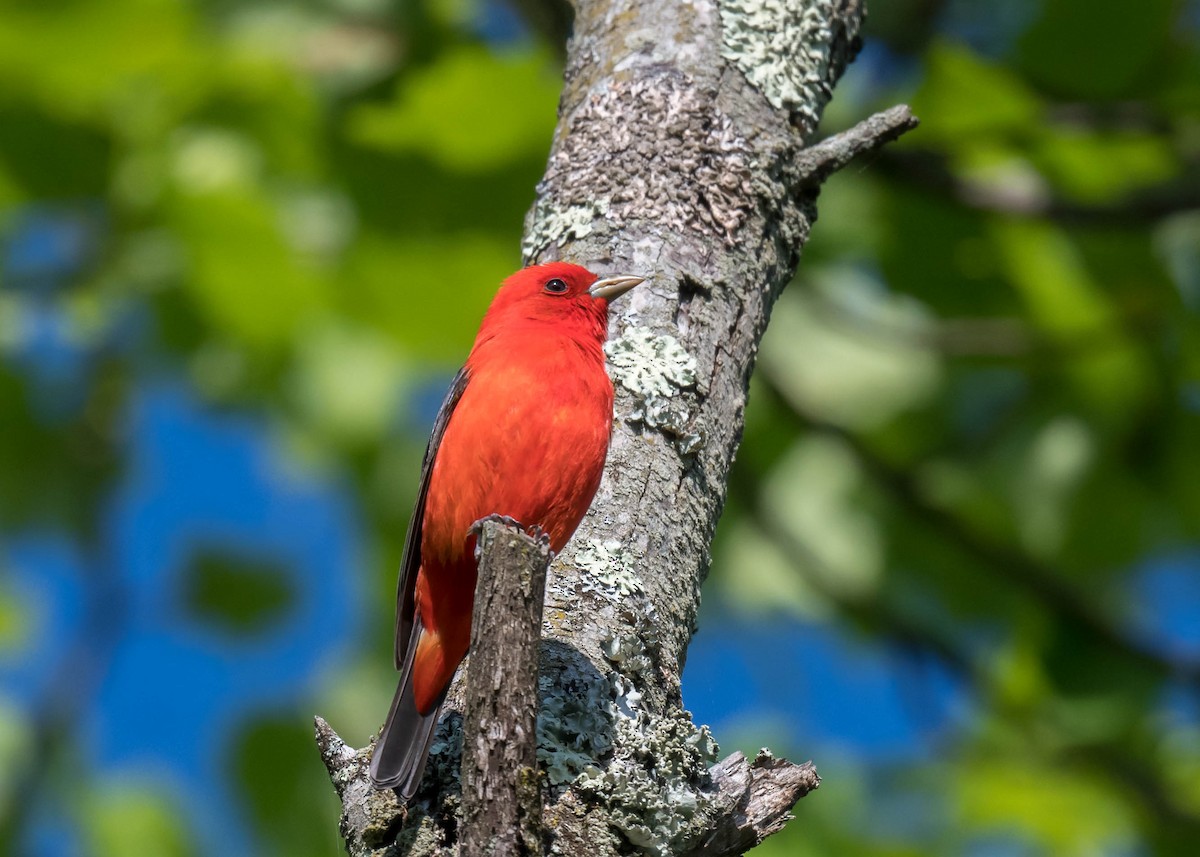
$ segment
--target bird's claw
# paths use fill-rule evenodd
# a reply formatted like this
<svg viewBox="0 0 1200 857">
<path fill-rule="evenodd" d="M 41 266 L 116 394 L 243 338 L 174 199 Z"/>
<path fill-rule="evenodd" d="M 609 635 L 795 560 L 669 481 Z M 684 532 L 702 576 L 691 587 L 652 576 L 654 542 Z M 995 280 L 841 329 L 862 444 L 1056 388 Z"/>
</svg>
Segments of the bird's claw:
<svg viewBox="0 0 1200 857">
<path fill-rule="evenodd" d="M 541 546 L 549 546 L 550 534 L 539 525 L 527 528 L 513 517 L 499 514 L 492 514 L 475 521 L 471 528 L 471 532 L 477 536 L 481 533 L 483 525 L 488 522 L 493 522 L 524 532 L 532 538 Z"/>
<path fill-rule="evenodd" d="M 521 531 L 525 529 L 521 523 L 511 516 L 496 514 L 491 514 L 474 522 L 471 528 L 471 532 L 477 535 L 481 532 L 484 523 L 489 522 L 493 522 Z"/>
<path fill-rule="evenodd" d="M 548 547 L 550 543 L 550 534 L 539 525 L 535 525 L 528 533 L 540 546 Z"/>
</svg>

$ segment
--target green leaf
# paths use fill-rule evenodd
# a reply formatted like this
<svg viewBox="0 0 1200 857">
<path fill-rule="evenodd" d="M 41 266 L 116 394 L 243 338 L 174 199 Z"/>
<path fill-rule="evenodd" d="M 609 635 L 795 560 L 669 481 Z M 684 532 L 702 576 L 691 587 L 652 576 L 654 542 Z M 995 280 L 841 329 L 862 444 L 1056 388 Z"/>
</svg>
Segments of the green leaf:
<svg viewBox="0 0 1200 857">
<path fill-rule="evenodd" d="M 1019 307 L 1011 288 L 1004 278 L 1003 249 L 993 240 L 985 217 L 944 197 L 903 184 L 894 184 L 884 198 L 882 218 L 888 225 L 879 256 L 884 278 L 891 289 L 924 302 L 938 316 L 976 316 L 1013 313 Z"/>
<path fill-rule="evenodd" d="M 32 640 L 39 624 L 38 604 L 28 599 L 8 581 L 0 575 L 0 664 L 19 656 Z"/>
<path fill-rule="evenodd" d="M 388 334 L 408 349 L 454 366 L 464 360 L 484 312 L 503 279 L 520 266 L 518 247 L 486 234 L 443 232 L 416 239 L 367 233 L 350 249 L 349 276 L 341 286 L 348 311 L 362 322 Z"/>
<path fill-rule="evenodd" d="M 993 234 L 1003 250 L 1011 281 L 1025 302 L 1032 321 L 1067 353 L 1066 371 L 1089 402 L 1110 417 L 1123 418 L 1146 391 L 1148 367 L 1121 329 L 1115 311 L 1085 266 L 1078 249 L 1058 226 L 1047 223 L 1007 220 L 993 223 Z"/>
<path fill-rule="evenodd" d="M 792 450 L 771 472 L 762 488 L 762 507 L 779 527 L 792 535 L 795 545 L 788 548 L 792 560 L 808 574 L 822 581 L 823 586 L 853 598 L 870 594 L 880 586 L 885 566 L 886 539 L 879 520 L 863 501 L 866 493 L 864 475 L 855 457 L 838 440 L 812 435 L 798 440 Z"/>
<path fill-rule="evenodd" d="M 768 615 L 783 612 L 810 620 L 819 619 L 829 620 L 834 613 L 827 598 L 807 583 L 807 575 L 821 572 L 805 562 L 805 557 L 787 554 L 752 522 L 743 518 L 734 524 L 726 524 L 714 563 L 721 568 L 737 569 L 736 575 L 717 575 L 714 582 L 720 590 L 722 601 L 737 610 L 756 615 Z"/>
<path fill-rule="evenodd" d="M 99 783 L 94 790 L 89 790 L 83 812 L 84 830 L 90 853 L 98 857 L 127 857 L 131 855 L 154 855 L 158 857 L 189 857 L 196 853 L 182 819 L 180 809 L 162 784 L 116 780 Z"/>
<path fill-rule="evenodd" d="M 950 145 L 966 137 L 1002 134 L 1023 134 L 1038 122 L 1042 109 L 1040 101 L 1021 79 L 1008 68 L 985 60 L 961 45 L 939 40 L 932 43 L 927 54 L 925 79 L 912 100 L 913 111 L 922 119 L 921 129 L 913 137 L 913 143 Z"/>
<path fill-rule="evenodd" d="M 1040 17 L 1021 40 L 1017 57 L 1020 68 L 1041 87 L 1064 98 L 1107 99 L 1132 96 L 1159 77 L 1172 38 L 1176 15 L 1182 14 L 1173 0 L 1141 0 L 1135 6 L 1126 0 L 1044 0 Z"/>
<path fill-rule="evenodd" d="M 202 621 L 232 636 L 249 636 L 270 633 L 273 624 L 279 622 L 295 603 L 295 587 L 287 568 L 273 561 L 243 556 L 220 547 L 194 546 L 185 571 L 183 593 L 189 612 Z"/>
<path fill-rule="evenodd" d="M 1022 833 L 1040 846 L 1044 853 L 1068 857 L 1077 857 L 1118 851 L 1133 840 L 1135 819 L 1131 810 L 1114 791 L 1080 771 L 1045 764 L 1037 760 L 1024 758 L 987 758 L 966 761 L 958 774 L 956 787 L 952 791 L 964 824 L 986 831 Z"/>
<path fill-rule="evenodd" d="M 106 190 L 113 143 L 102 129 L 90 124 L 48 115 L 24 103 L 5 103 L 0 99 L 0 192 L 39 200 L 87 197 L 102 194 Z M 53 164 L 55 169 L 47 169 L 47 164 Z"/>
<path fill-rule="evenodd" d="M 311 426 L 317 426 L 328 438 L 348 443 L 378 442 L 393 424 L 402 395 L 403 368 L 393 343 L 374 330 L 326 323 L 306 334 L 300 348 L 290 385 L 293 398 Z"/>
<path fill-rule="evenodd" d="M 239 186 L 240 174 L 229 174 L 221 171 L 243 169 L 232 159 L 211 158 L 203 174 L 206 192 L 179 196 L 173 219 L 179 236 L 183 239 L 191 264 L 186 284 L 194 303 L 212 326 L 237 340 L 256 348 L 277 349 L 289 341 L 329 303 L 328 285 L 316 270 L 301 265 L 299 254 L 288 244 L 282 231 L 279 208 L 249 185 Z"/>
<path fill-rule="evenodd" d="M 1084 203 L 1107 202 L 1138 189 L 1167 182 L 1177 173 L 1178 164 L 1169 141 L 1162 136 L 1139 132 L 1102 133 L 1086 129 L 1067 127 L 1048 129 L 1039 139 L 1033 156 L 1044 174 L 1067 195 Z"/>
<path fill-rule="evenodd" d="M 33 753 L 36 745 L 32 726 L 27 715 L 14 701 L 0 693 L 0 806 L 6 809 L 12 805 L 15 789 L 23 778 L 29 763 L 34 762 Z"/>
<path fill-rule="evenodd" d="M 850 268 L 821 268 L 808 272 L 816 287 L 807 292 L 791 291 L 780 300 L 762 347 L 763 368 L 785 395 L 811 413 L 855 428 L 873 428 L 932 399 L 941 382 L 941 368 L 937 356 L 923 342 L 929 325 L 928 315 L 916 301 L 884 291 L 876 281 Z"/>
<path fill-rule="evenodd" d="M 360 144 L 384 149 L 417 151 L 450 169 L 472 172 L 494 169 L 529 152 L 547 152 L 553 131 L 560 81 L 544 54 L 500 56 L 479 47 L 461 47 L 443 54 L 437 62 L 402 82 L 393 103 L 385 106 L 361 105 L 348 118 L 348 136 Z"/>
<path fill-rule="evenodd" d="M 313 755 L 311 717 L 299 717 L 294 710 L 284 710 L 273 716 L 260 716 L 239 727 L 232 736 L 229 769 L 248 815 L 262 842 L 273 847 L 269 853 L 298 857 L 321 857 L 339 852 L 343 848 L 337 834 L 338 802 L 323 768 Z"/>
<path fill-rule="evenodd" d="M 180 83 L 203 69 L 203 44 L 195 32 L 194 6 L 174 0 L 107 0 L 101 4 L 85 0 L 66 0 L 50 3 L 6 3 L 0 34 L 0 88 L 18 92 L 50 114 L 62 117 L 102 119 L 126 97 L 138 98 L 165 85 Z"/>
</svg>

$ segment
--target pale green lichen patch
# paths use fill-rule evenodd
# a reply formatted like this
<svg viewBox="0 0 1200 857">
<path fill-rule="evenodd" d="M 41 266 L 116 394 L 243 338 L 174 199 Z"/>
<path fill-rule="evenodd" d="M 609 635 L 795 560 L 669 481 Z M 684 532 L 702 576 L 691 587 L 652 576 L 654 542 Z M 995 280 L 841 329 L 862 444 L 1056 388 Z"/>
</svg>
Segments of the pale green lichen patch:
<svg viewBox="0 0 1200 857">
<path fill-rule="evenodd" d="M 654 605 L 647 600 L 640 600 L 636 603 L 622 602 L 619 612 L 622 630 L 605 637 L 601 642 L 601 653 L 617 669 L 610 678 L 618 708 L 622 708 L 622 698 L 634 694 L 637 700 L 642 695 L 635 690 L 625 691 L 623 684 L 632 689 L 632 682 L 645 682 L 654 669 L 654 658 L 661 644 L 658 634 L 658 616 Z"/>
<path fill-rule="evenodd" d="M 711 783 L 707 770 L 717 758 L 718 747 L 707 727 L 694 725 L 689 712 L 677 708 L 658 716 L 645 709 L 635 682 L 653 668 L 648 652 L 639 635 L 631 633 L 612 636 L 601 645 L 604 656 L 619 669 L 609 675 L 615 736 L 613 755 L 603 768 L 595 764 L 585 767 L 575 784 L 581 793 L 604 804 L 611 823 L 631 844 L 650 855 L 676 854 L 698 841 L 709 826 L 704 813 L 710 799 L 705 790 Z"/>
<path fill-rule="evenodd" d="M 583 585 L 584 591 L 593 591 L 614 602 L 643 591 L 643 584 L 634 569 L 635 560 L 630 551 L 618 542 L 588 538 L 581 549 L 575 554 L 574 565 L 584 573 Z"/>
<path fill-rule="evenodd" d="M 652 663 L 645 647 L 634 634 L 626 635 L 616 635 L 605 640 L 602 644 L 602 652 L 607 660 L 614 664 L 619 670 L 628 675 L 638 676 L 652 668 Z"/>
<path fill-rule="evenodd" d="M 551 786 L 566 785 L 612 750 L 613 708 L 608 683 L 598 678 L 592 679 L 565 670 L 556 681 L 544 675 L 539 680 L 541 703 L 537 724 L 538 759 L 545 769 Z"/>
<path fill-rule="evenodd" d="M 627 677 L 619 673 L 614 673 L 610 678 L 612 687 L 615 710 L 618 717 L 635 718 L 642 705 L 642 695 Z"/>
<path fill-rule="evenodd" d="M 603 656 L 616 667 L 606 678 L 584 676 L 570 666 L 555 679 L 544 675 L 539 684 L 543 703 L 538 722 L 539 756 L 553 787 L 570 783 L 582 796 L 603 805 L 609 824 L 633 847 L 650 855 L 678 854 L 696 845 L 710 828 L 711 780 L 707 771 L 717 758 L 718 747 L 707 727 L 694 725 L 689 712 L 676 708 L 660 715 L 649 711 L 637 686 L 654 669 L 648 642 L 640 630 L 609 636 L 602 644 Z"/>
<path fill-rule="evenodd" d="M 664 433 L 673 439 L 682 455 L 693 455 L 703 442 L 701 436 L 690 429 L 691 414 L 688 405 L 678 394 L 681 390 L 693 387 L 696 382 L 696 361 L 673 336 L 655 334 L 644 328 L 636 328 L 605 345 L 613 378 L 636 396 L 636 404 L 628 419 Z"/>
<path fill-rule="evenodd" d="M 800 4 L 789 0 L 719 0 L 723 37 L 722 56 L 732 61 L 773 106 L 801 116 L 807 129 L 815 128 L 819 120 L 819 112 L 831 95 L 830 71 L 832 38 L 830 30 L 835 10 L 833 0 L 809 0 Z"/>
<path fill-rule="evenodd" d="M 685 456 L 694 455 L 702 445 L 703 440 L 700 434 L 689 430 L 690 412 L 685 403 L 680 400 L 657 397 L 653 397 L 642 401 L 630 414 L 629 420 L 660 431 L 674 439 L 678 451 Z"/>
<path fill-rule="evenodd" d="M 704 789 L 710 784 L 707 771 L 717 757 L 718 747 L 707 728 L 693 725 L 689 712 L 677 710 L 654 718 L 639 710 L 634 717 L 619 717 L 616 722 L 616 751 L 606 768 L 589 767 L 575 784 L 581 792 L 606 805 L 612 823 L 631 844 L 648 854 L 664 856 L 686 850 L 705 835 L 708 825 L 705 811 L 710 801 Z"/>
<path fill-rule="evenodd" d="M 571 204 L 561 208 L 539 203 L 527 235 L 522 244 L 522 256 L 528 264 L 550 246 L 561 245 L 568 240 L 583 238 L 591 234 L 597 221 L 607 216 L 609 206 L 607 200 L 600 198 L 581 204 Z"/>
<path fill-rule="evenodd" d="M 605 344 L 605 352 L 609 359 L 613 379 L 641 398 L 670 397 L 679 389 L 694 386 L 696 379 L 696 361 L 671 335 L 658 335 L 645 328 L 634 328 L 623 335 Z"/>
</svg>

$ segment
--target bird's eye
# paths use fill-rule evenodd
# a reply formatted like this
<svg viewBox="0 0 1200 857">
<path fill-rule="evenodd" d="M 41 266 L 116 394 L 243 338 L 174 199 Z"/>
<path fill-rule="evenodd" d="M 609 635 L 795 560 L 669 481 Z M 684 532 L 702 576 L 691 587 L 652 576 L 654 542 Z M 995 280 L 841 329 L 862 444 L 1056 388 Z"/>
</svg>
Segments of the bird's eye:
<svg viewBox="0 0 1200 857">
<path fill-rule="evenodd" d="M 564 293 L 568 290 L 568 286 L 563 279 L 553 278 L 546 283 L 544 289 L 547 292 L 555 294 L 560 294 Z"/>
</svg>

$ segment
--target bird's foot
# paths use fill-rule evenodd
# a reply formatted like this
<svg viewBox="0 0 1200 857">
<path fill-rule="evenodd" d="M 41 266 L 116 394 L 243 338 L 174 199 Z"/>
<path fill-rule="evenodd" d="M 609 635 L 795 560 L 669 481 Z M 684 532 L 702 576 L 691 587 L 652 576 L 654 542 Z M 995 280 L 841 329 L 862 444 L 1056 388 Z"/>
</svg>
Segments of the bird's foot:
<svg viewBox="0 0 1200 857">
<path fill-rule="evenodd" d="M 474 522 L 471 528 L 472 533 L 478 535 L 482 529 L 483 524 L 487 522 L 493 522 L 519 530 L 525 530 L 524 525 L 511 516 L 496 514 L 491 514 Z"/>
<path fill-rule="evenodd" d="M 487 522 L 495 522 L 514 529 L 525 532 L 530 536 L 540 545 L 549 546 L 550 535 L 539 524 L 528 528 L 511 516 L 492 514 L 474 522 L 471 528 L 472 533 L 478 536 L 482 529 L 483 524 Z"/>
<path fill-rule="evenodd" d="M 536 525 L 527 532 L 540 546 L 548 547 L 550 542 L 550 534 L 539 525 Z"/>
</svg>

